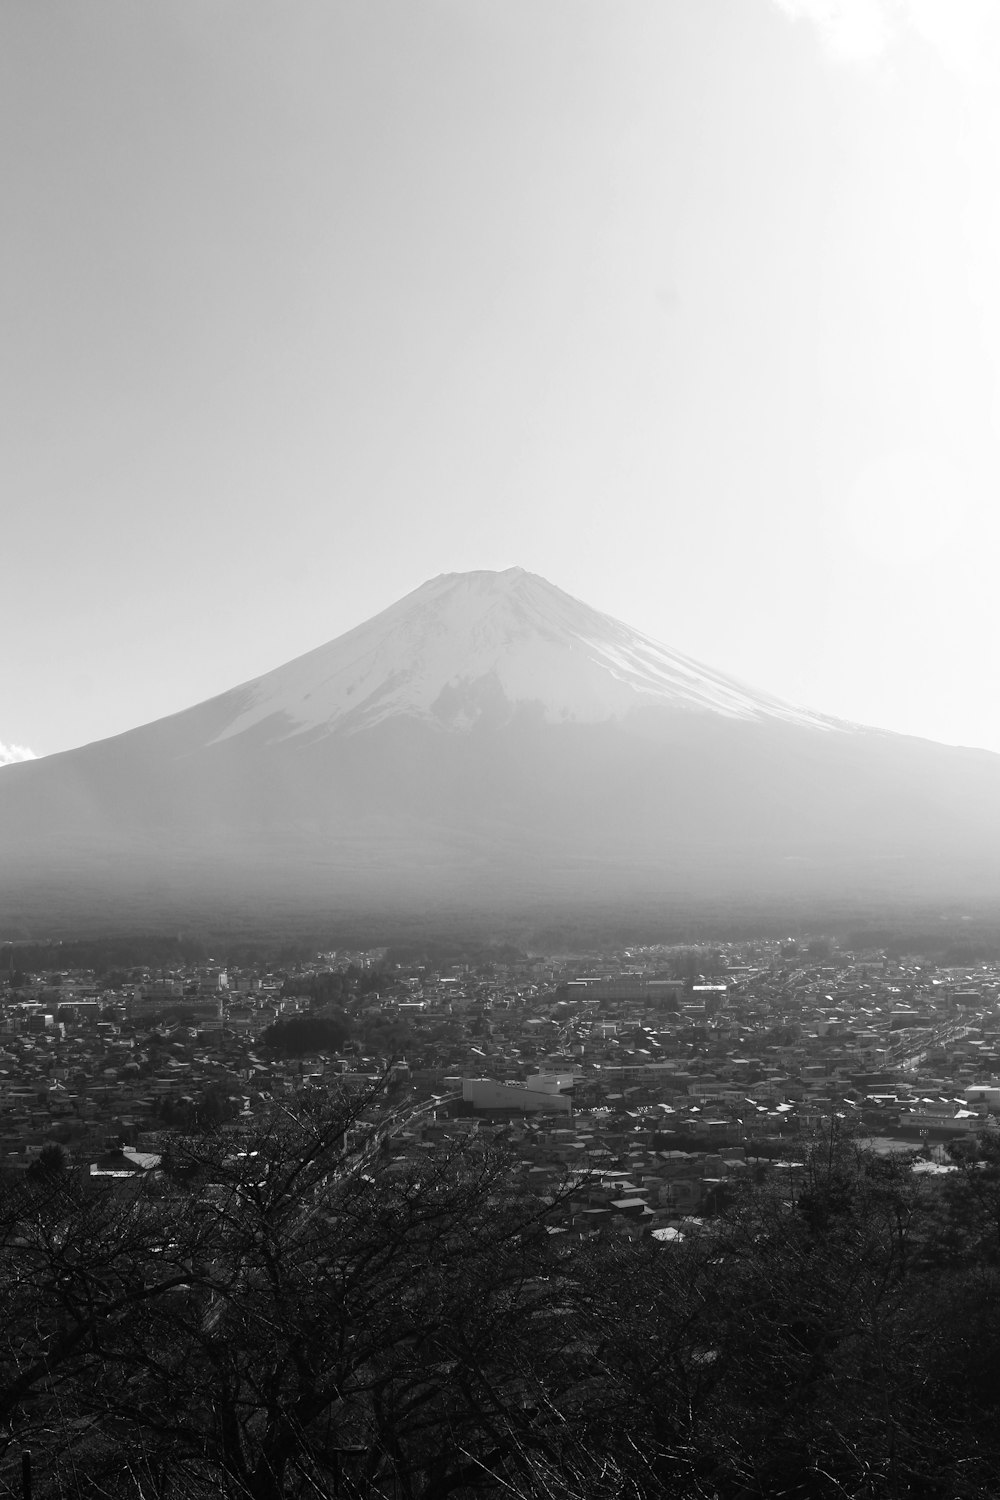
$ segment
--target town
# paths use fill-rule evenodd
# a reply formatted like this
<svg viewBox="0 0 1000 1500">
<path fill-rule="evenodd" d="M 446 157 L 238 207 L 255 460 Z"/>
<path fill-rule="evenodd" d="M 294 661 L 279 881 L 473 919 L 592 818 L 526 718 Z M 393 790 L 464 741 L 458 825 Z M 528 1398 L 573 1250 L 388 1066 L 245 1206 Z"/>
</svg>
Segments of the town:
<svg viewBox="0 0 1000 1500">
<path fill-rule="evenodd" d="M 655 946 L 569 959 L 504 953 L 462 963 L 389 962 L 385 950 L 323 952 L 307 962 L 226 967 L 214 962 L 123 971 L 19 970 L 12 945 L 0 1004 L 0 1169 L 9 1177 L 54 1166 L 126 1186 L 156 1172 L 164 1139 L 173 1129 L 244 1127 L 279 1099 L 309 1088 L 365 1092 L 393 1104 L 391 1148 L 403 1166 L 413 1153 L 456 1139 L 503 1143 L 525 1187 L 545 1197 L 563 1186 L 554 1226 L 579 1239 L 605 1230 L 670 1240 L 724 1207 L 742 1182 L 773 1174 L 791 1184 L 810 1141 L 847 1135 L 880 1152 L 912 1150 L 929 1170 L 943 1169 L 949 1145 L 996 1132 L 1000 1118 L 1000 966 L 986 963 L 947 967 L 874 949 L 848 952 L 826 937 L 800 943 L 763 939 L 695 948 Z"/>
</svg>

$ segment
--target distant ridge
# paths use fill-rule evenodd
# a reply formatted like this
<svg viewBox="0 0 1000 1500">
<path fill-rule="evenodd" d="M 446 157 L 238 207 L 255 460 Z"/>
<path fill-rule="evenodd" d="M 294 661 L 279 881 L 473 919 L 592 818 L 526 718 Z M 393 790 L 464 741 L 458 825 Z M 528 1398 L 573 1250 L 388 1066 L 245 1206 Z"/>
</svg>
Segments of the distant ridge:
<svg viewBox="0 0 1000 1500">
<path fill-rule="evenodd" d="M 615 919 L 672 910 L 755 910 L 991 900 L 1000 895 L 1000 757 L 871 730 L 796 707 L 684 657 L 519 568 L 440 575 L 338 639 L 188 710 L 78 750 L 0 768 L 0 937 L 224 926 L 280 928 L 343 918 L 371 923 L 474 922 L 498 930 L 541 915 L 598 912 Z"/>
</svg>

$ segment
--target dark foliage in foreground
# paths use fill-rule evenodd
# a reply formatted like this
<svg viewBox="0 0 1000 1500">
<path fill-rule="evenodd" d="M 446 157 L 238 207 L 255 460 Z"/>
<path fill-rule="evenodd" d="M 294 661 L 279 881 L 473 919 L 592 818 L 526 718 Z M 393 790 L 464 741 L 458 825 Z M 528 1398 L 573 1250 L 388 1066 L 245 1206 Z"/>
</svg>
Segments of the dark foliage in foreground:
<svg viewBox="0 0 1000 1500">
<path fill-rule="evenodd" d="M 1000 1156 L 963 1157 L 951 1177 L 934 1179 L 835 1142 L 814 1154 L 791 1195 L 754 1190 L 703 1230 L 667 1247 L 646 1239 L 575 1243 L 550 1231 L 551 1208 L 517 1191 L 514 1162 L 492 1147 L 469 1144 L 400 1159 L 390 1141 L 394 1121 L 374 1107 L 306 1094 L 255 1128 L 174 1139 L 157 1183 L 96 1190 L 69 1171 L 49 1171 L 7 1188 L 0 1201 L 0 1494 L 20 1494 L 22 1450 L 32 1450 L 36 1496 L 262 1500 L 332 1496 L 432 1500 L 482 1495 L 562 1500 L 639 1497 L 852 1497 L 987 1498 L 1000 1488 Z"/>
</svg>

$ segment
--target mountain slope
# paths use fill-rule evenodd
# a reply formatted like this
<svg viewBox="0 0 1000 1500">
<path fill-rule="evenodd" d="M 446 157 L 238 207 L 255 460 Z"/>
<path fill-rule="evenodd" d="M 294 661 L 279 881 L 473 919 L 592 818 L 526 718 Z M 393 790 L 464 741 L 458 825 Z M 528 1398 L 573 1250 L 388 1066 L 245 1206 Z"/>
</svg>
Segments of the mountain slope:
<svg viewBox="0 0 1000 1500">
<path fill-rule="evenodd" d="M 750 689 L 676 653 L 577 600 L 537 576 L 514 567 L 505 571 L 441 575 L 346 635 L 244 686 L 246 706 L 224 733 L 225 738 L 270 720 L 273 733 L 360 732 L 401 714 L 451 729 L 467 729 L 484 720 L 494 724 L 506 719 L 517 705 L 536 704 L 546 722 L 602 722 L 644 705 L 713 712 L 740 719 L 776 718 L 788 722 L 830 728 L 833 723 Z"/>
<path fill-rule="evenodd" d="M 988 899 L 1000 891 L 1000 757 L 863 729 L 787 705 L 678 655 L 518 569 L 442 576 L 336 641 L 190 710 L 71 752 L 0 769 L 0 935 L 186 924 L 287 926 L 341 918 L 387 923 L 430 919 L 504 922 L 535 914 L 751 908 Z"/>
</svg>

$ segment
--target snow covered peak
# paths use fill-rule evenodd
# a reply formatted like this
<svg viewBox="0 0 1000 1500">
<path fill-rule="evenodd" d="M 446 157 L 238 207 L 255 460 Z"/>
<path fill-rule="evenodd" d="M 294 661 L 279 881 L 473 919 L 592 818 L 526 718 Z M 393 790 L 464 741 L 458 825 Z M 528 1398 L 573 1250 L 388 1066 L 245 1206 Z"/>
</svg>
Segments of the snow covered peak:
<svg viewBox="0 0 1000 1500">
<path fill-rule="evenodd" d="M 748 720 L 768 718 L 818 728 L 834 728 L 836 722 L 795 708 L 696 663 L 573 598 L 544 579 L 517 567 L 498 572 L 480 571 L 439 575 L 349 633 L 237 689 L 239 712 L 218 739 L 228 739 L 266 721 L 273 721 L 274 739 L 312 732 L 353 733 L 399 715 L 417 718 L 445 729 L 464 731 L 479 723 L 503 723 L 518 707 L 529 706 L 551 723 L 596 723 L 619 719 L 635 708 L 658 706 Z"/>
</svg>

